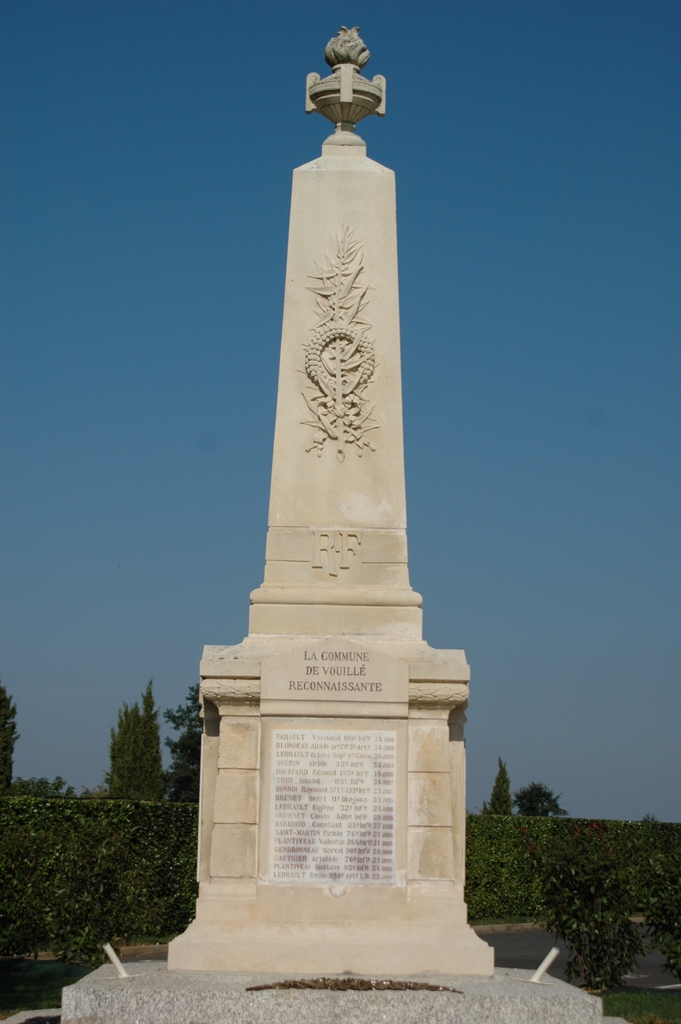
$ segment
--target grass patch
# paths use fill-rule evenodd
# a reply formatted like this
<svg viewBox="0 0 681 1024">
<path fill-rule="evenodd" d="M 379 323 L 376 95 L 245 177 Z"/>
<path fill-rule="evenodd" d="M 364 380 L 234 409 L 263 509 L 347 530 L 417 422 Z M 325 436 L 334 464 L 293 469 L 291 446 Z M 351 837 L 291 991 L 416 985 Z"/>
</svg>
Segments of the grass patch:
<svg viewBox="0 0 681 1024">
<path fill-rule="evenodd" d="M 607 993 L 603 995 L 604 1015 L 609 1016 L 622 1017 L 634 1024 L 673 1024 L 673 1022 L 681 1022 L 681 992 L 664 992 L 648 990 L 636 992 L 617 992 Z"/>
<path fill-rule="evenodd" d="M 48 962 L 25 959 L 2 958 L 0 962 L 0 1015 L 5 1017 L 21 1010 L 29 1010 L 61 1006 L 61 991 L 63 986 L 72 984 L 91 972 L 92 968 L 58 962 Z"/>
</svg>

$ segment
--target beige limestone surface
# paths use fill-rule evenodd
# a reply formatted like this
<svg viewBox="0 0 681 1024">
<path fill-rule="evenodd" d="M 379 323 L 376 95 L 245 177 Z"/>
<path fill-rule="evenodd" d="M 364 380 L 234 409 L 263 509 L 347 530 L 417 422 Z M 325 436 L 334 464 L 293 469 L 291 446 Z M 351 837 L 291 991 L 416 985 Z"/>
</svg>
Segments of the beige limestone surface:
<svg viewBox="0 0 681 1024">
<path fill-rule="evenodd" d="M 463 650 L 432 650 L 421 637 L 421 599 L 409 583 L 403 448 L 395 194 L 394 173 L 367 157 L 363 141 L 344 129 L 325 142 L 320 157 L 294 171 L 264 581 L 251 595 L 249 634 L 239 645 L 205 647 L 200 670 L 204 723 L 200 820 L 199 893 L 195 922 L 169 946 L 169 969 L 318 973 L 378 972 L 393 976 L 421 972 L 492 975 L 494 951 L 469 928 L 464 900 L 465 788 L 464 726 L 470 673 Z"/>
<path fill-rule="evenodd" d="M 372 641 L 333 636 L 324 638 L 252 637 L 236 647 L 207 649 L 202 664 L 202 689 L 206 719 L 201 816 L 200 888 L 196 919 L 187 932 L 169 945 L 169 967 L 200 970 L 380 971 L 402 974 L 415 970 L 437 970 L 489 975 L 493 969 L 493 951 L 467 926 L 463 889 L 465 791 L 463 729 L 469 671 L 462 651 L 434 652 L 424 642 Z M 395 734 L 394 785 L 394 838 L 391 883 L 367 884 L 347 876 L 310 878 L 318 866 L 308 862 L 304 882 L 288 884 L 274 877 L 272 833 L 274 797 L 273 737 L 277 734 L 352 736 Z M 340 692 L 286 690 L 316 654 L 337 655 L 330 665 L 368 668 L 365 677 L 330 677 L 336 682 L 383 682 L 387 690 L 370 693 Z M 341 800 L 358 792 L 352 759 L 346 768 L 319 762 L 325 770 L 351 773 L 347 786 L 342 778 L 333 778 L 333 791 Z M 302 844 L 319 806 L 310 802 L 293 825 Z M 310 778 L 310 793 L 333 812 L 331 791 L 319 795 L 321 778 Z M 300 784 L 299 766 L 283 765 Z M 319 843 L 313 851 L 329 854 Z M 375 792 L 367 785 L 368 802 Z M 369 805 L 351 808 L 364 813 Z"/>
<path fill-rule="evenodd" d="M 363 142 L 350 135 L 353 144 L 326 143 L 320 158 L 294 171 L 264 584 L 252 594 L 250 633 L 308 635 L 375 633 L 420 637 L 421 599 L 409 586 L 407 559 L 394 173 L 368 158 Z M 339 307 L 337 330 L 347 348 L 347 357 L 327 338 L 336 323 L 327 319 L 334 304 Z M 338 384 L 346 415 L 335 420 L 325 410 L 338 401 Z M 351 388 L 363 373 L 367 380 Z"/>
</svg>

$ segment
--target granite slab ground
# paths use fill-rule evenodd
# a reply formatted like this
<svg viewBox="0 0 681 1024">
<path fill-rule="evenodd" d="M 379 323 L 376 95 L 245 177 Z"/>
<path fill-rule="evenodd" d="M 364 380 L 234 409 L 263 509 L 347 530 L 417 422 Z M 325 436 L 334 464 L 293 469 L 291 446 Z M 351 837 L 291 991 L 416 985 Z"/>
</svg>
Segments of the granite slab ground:
<svg viewBox="0 0 681 1024">
<path fill-rule="evenodd" d="M 288 980 L 282 975 L 169 971 L 163 962 L 142 961 L 130 966 L 130 978 L 118 979 L 113 967 L 107 964 L 73 985 L 63 988 L 61 1024 L 424 1024 L 549 1024 L 603 1024 L 601 1000 L 552 977 L 541 984 L 529 984 L 530 970 L 498 969 L 493 977 L 416 975 L 408 979 L 459 989 L 461 994 L 447 991 L 343 991 L 290 989 L 247 991 L 250 986 Z"/>
</svg>

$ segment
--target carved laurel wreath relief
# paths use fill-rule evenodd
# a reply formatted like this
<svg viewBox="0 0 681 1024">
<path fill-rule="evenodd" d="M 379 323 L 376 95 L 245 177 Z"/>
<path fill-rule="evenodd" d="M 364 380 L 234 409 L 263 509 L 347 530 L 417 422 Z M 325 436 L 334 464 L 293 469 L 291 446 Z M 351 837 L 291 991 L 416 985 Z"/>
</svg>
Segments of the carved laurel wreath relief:
<svg viewBox="0 0 681 1024">
<path fill-rule="evenodd" d="M 365 448 L 375 451 L 366 435 L 380 425 L 372 419 L 373 406 L 366 395 L 366 388 L 374 380 L 375 358 L 373 342 L 368 336 L 371 325 L 361 314 L 368 303 L 367 294 L 369 287 L 363 280 L 363 258 L 362 243 L 354 238 L 353 230 L 342 224 L 340 231 L 332 237 L 323 268 L 315 261 L 318 274 L 309 276 L 314 283 L 307 289 L 316 295 L 318 321 L 305 345 L 305 372 L 310 382 L 302 396 L 314 419 L 301 421 L 315 429 L 312 445 L 306 451 L 315 451 L 320 458 L 327 444 L 334 448 L 339 462 L 344 462 L 348 446 L 353 446 L 358 456 L 362 456 Z"/>
</svg>

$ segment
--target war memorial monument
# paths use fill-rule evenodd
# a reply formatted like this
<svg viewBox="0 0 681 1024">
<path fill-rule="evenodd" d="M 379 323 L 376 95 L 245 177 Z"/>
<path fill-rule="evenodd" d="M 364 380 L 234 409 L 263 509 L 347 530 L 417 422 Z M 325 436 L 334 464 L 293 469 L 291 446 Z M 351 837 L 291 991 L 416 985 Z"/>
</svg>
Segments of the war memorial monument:
<svg viewBox="0 0 681 1024">
<path fill-rule="evenodd" d="M 306 110 L 323 114 L 336 126 L 317 159 L 294 170 L 264 582 L 251 595 L 249 634 L 238 646 L 206 646 L 200 668 L 204 729 L 200 797 L 199 890 L 195 920 L 169 947 L 168 965 L 134 965 L 138 976 L 116 980 L 110 966 L 64 991 L 63 1024 L 258 1022 L 395 1021 L 597 1021 L 602 1004 L 557 980 L 546 986 L 520 983 L 526 972 L 494 973 L 494 951 L 468 925 L 464 893 L 465 781 L 464 714 L 469 693 L 469 668 L 463 650 L 434 650 L 422 638 L 421 597 L 410 587 L 407 552 L 394 172 L 369 159 L 354 126 L 367 115 L 386 113 L 386 80 L 361 74 L 370 55 L 355 29 L 343 29 L 325 48 L 331 75 L 307 77 Z M 248 990 L 269 981 L 336 975 L 365 978 L 421 978 L 424 989 L 404 992 Z"/>
</svg>

